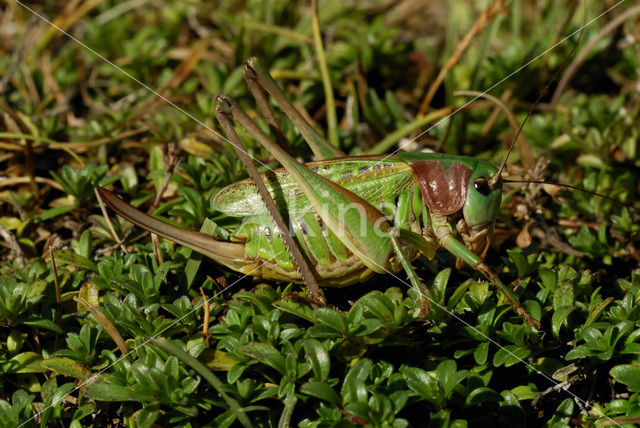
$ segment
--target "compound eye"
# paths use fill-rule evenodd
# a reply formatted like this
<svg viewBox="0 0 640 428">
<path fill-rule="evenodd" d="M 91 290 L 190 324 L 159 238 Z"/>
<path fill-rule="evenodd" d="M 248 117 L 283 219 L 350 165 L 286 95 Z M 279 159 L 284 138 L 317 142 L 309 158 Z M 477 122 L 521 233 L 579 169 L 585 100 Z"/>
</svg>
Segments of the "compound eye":
<svg viewBox="0 0 640 428">
<path fill-rule="evenodd" d="M 489 182 L 485 177 L 479 177 L 474 180 L 474 187 L 476 191 L 484 196 L 488 196 L 489 195 L 491 191 L 490 187 Z"/>
</svg>

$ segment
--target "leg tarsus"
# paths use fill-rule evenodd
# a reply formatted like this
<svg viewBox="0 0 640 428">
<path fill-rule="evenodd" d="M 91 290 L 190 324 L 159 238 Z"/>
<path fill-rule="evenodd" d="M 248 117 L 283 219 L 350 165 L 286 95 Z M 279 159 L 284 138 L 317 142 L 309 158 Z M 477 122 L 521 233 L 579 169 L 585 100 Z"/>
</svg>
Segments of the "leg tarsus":
<svg viewBox="0 0 640 428">
<path fill-rule="evenodd" d="M 485 264 L 482 262 L 473 267 L 479 271 L 497 287 L 502 293 L 502 294 L 514 311 L 531 326 L 540 330 L 541 326 L 539 321 L 531 316 L 526 309 L 522 307 L 513 293 L 505 286 L 494 272 Z"/>
<path fill-rule="evenodd" d="M 287 300 L 292 300 L 303 303 L 313 308 L 326 306 L 326 300 L 323 294 L 318 295 L 314 295 L 310 293 L 308 296 L 304 296 L 297 292 L 287 292 L 282 295 L 281 298 Z"/>
</svg>

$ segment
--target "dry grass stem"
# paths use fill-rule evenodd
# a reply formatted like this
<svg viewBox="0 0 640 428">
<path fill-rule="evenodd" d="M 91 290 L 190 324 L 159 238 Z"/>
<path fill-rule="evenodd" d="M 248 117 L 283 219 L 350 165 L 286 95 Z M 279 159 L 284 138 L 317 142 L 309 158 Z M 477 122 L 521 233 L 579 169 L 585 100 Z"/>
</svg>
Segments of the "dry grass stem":
<svg viewBox="0 0 640 428">
<path fill-rule="evenodd" d="M 488 94 L 475 91 L 458 91 L 453 94 L 457 96 L 469 96 L 483 98 L 493 103 L 503 111 L 510 125 L 514 131 L 514 135 L 518 136 L 516 140 L 510 144 L 517 144 L 520 154 L 522 163 L 525 169 L 529 169 L 533 167 L 534 163 L 533 156 L 528 140 L 522 132 L 518 134 L 518 132 L 520 125 L 511 111 L 505 103 L 496 97 Z"/>
<path fill-rule="evenodd" d="M 438 88 L 444 79 L 446 75 L 462 57 L 466 51 L 471 45 L 476 36 L 497 16 L 505 12 L 504 0 L 495 0 L 488 4 L 484 11 L 478 17 L 468 32 L 457 44 L 451 56 L 442 68 L 435 79 L 430 86 L 420 106 L 417 116 L 419 117 L 424 116 Z"/>
<path fill-rule="evenodd" d="M 616 17 L 602 28 L 599 33 L 588 42 L 574 58 L 563 74 L 559 81 L 550 103 L 551 109 L 556 106 L 562 93 L 575 73 L 583 62 L 587 59 L 592 49 L 603 39 L 609 35 L 627 20 L 640 14 L 640 5 L 636 5 L 626 10 Z"/>
<path fill-rule="evenodd" d="M 110 320 L 100 311 L 98 307 L 94 306 L 79 296 L 74 296 L 72 300 L 85 306 L 89 312 L 91 312 L 104 329 L 105 331 L 112 339 L 116 344 L 120 351 L 124 356 L 128 351 L 128 346 L 119 332 Z"/>
</svg>

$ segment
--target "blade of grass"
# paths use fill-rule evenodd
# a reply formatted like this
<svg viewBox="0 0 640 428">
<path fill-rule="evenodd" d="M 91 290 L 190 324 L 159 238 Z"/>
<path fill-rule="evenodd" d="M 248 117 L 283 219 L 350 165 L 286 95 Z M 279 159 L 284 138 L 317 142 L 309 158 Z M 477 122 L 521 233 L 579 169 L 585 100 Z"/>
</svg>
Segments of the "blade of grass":
<svg viewBox="0 0 640 428">
<path fill-rule="evenodd" d="M 560 96 L 568 84 L 573 75 L 588 56 L 591 51 L 599 42 L 610 34 L 628 19 L 632 18 L 640 13 L 640 5 L 636 5 L 626 10 L 616 17 L 602 28 L 599 33 L 588 42 L 573 59 L 571 63 L 564 72 L 555 90 L 550 103 L 550 108 L 553 109 L 557 105 Z"/>
<path fill-rule="evenodd" d="M 484 98 L 492 102 L 503 111 L 509 123 L 512 127 L 517 136 L 517 140 L 512 144 L 517 144 L 520 152 L 521 160 L 525 169 L 530 170 L 533 166 L 534 162 L 529 142 L 524 133 L 517 134 L 520 126 L 514 115 L 503 101 L 489 94 L 476 91 L 458 91 L 453 94 L 456 96 L 470 96 L 478 98 Z"/>
<path fill-rule="evenodd" d="M 151 342 L 164 351 L 174 356 L 184 363 L 188 365 L 206 379 L 222 397 L 244 427 L 251 427 L 253 426 L 247 415 L 237 401 L 224 392 L 224 383 L 212 372 L 203 364 L 191 355 L 174 344 L 163 338 L 154 338 Z"/>
<path fill-rule="evenodd" d="M 104 203 L 97 190 L 94 187 L 94 193 L 99 204 L 102 214 L 105 219 L 109 229 L 116 243 L 118 243 L 122 251 L 126 254 L 127 252 L 126 248 L 123 242 L 117 234 L 108 214 Z"/>
<path fill-rule="evenodd" d="M 332 86 L 328 70 L 327 63 L 323 46 L 318 13 L 317 0 L 312 0 L 312 4 L 313 16 L 312 20 L 313 24 L 313 33 L 314 45 L 318 61 L 318 65 L 321 73 L 325 99 L 327 115 L 328 135 L 329 140 L 334 146 L 339 147 L 339 137 L 335 104 Z"/>
<path fill-rule="evenodd" d="M 307 44 L 313 43 L 313 40 L 307 36 L 285 27 L 279 26 L 263 23 L 253 20 L 247 20 L 241 24 L 246 28 L 264 32 L 277 35 L 277 36 Z"/>
<path fill-rule="evenodd" d="M 387 151 L 403 137 L 415 131 L 432 122 L 434 122 L 450 114 L 454 109 L 451 107 L 445 107 L 418 118 L 387 135 L 384 139 L 377 143 L 372 149 L 368 151 L 368 154 L 381 154 Z"/>
</svg>

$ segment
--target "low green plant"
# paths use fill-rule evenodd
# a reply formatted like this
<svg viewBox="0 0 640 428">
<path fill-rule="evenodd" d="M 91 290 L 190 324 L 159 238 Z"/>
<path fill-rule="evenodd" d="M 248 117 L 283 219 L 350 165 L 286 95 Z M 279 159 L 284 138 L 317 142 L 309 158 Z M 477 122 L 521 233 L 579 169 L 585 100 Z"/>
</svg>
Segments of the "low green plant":
<svg viewBox="0 0 640 428">
<path fill-rule="evenodd" d="M 120 71 L 53 29 L 29 24 L 30 13 L 7 5 L 1 30 L 6 55 L 0 55 L 1 164 L 0 223 L 3 246 L 0 250 L 0 426 L 221 426 L 380 426 L 633 426 L 640 423 L 640 224 L 637 212 L 639 109 L 635 84 L 640 63 L 631 20 L 606 35 L 607 25 L 632 8 L 626 2 L 564 41 L 585 23 L 582 10 L 592 17 L 604 11 L 602 2 L 587 0 L 575 10 L 559 1 L 535 8 L 528 2 L 506 2 L 509 13 L 496 15 L 462 53 L 456 47 L 488 2 L 353 2 L 322 0 L 319 10 L 328 70 L 336 101 L 341 149 L 350 155 L 400 148 L 420 133 L 414 144 L 500 163 L 507 151 L 500 142 L 513 142 L 514 127 L 500 108 L 479 98 L 437 125 L 428 116 L 431 111 L 457 110 L 472 98 L 457 96 L 455 90 L 490 88 L 559 40 L 560 45 L 491 91 L 521 124 L 538 92 L 555 74 L 566 74 L 565 62 L 582 61 L 558 99 L 549 93 L 531 114 L 504 174 L 548 178 L 612 197 L 630 207 L 588 193 L 529 183 L 521 187 L 506 182 L 502 209 L 486 261 L 543 327 L 538 331 L 522 321 L 497 291 L 470 269 L 453 270 L 454 260 L 443 251 L 430 262 L 414 262 L 431 298 L 428 316 L 420 316 L 425 304 L 398 279 L 387 275 L 353 287 L 326 291 L 327 307 L 311 307 L 297 288 L 287 284 L 261 283 L 229 273 L 183 247 L 161 240 L 155 246 L 145 233 L 114 216 L 104 217 L 95 196 L 95 186 L 116 186 L 137 207 L 182 227 L 200 230 L 226 240 L 236 223 L 211 209 L 210 198 L 220 189 L 247 176 L 237 157 L 215 132 L 215 95 L 229 93 L 251 117 L 259 116 L 242 81 L 242 62 L 252 55 L 261 58 L 294 103 L 305 108 L 317 129 L 326 129 L 327 110 L 307 2 L 148 2 L 137 8 L 133 2 L 85 2 L 72 13 L 59 2 L 40 2 L 38 11 L 118 66 Z M 311 160 L 300 133 L 273 108 L 296 157 Z M 456 55 L 425 116 L 415 116 L 433 78 Z M 270 154 L 242 133 L 250 154 L 271 168 L 278 167 Z M 175 106 L 162 102 L 120 70 L 153 88 Z M 523 142 L 533 151 L 533 160 L 549 159 L 531 168 L 520 168 L 528 161 Z M 582 51 L 591 40 L 600 40 L 586 57 Z M 178 162 L 168 175 L 166 165 L 174 154 Z"/>
</svg>

